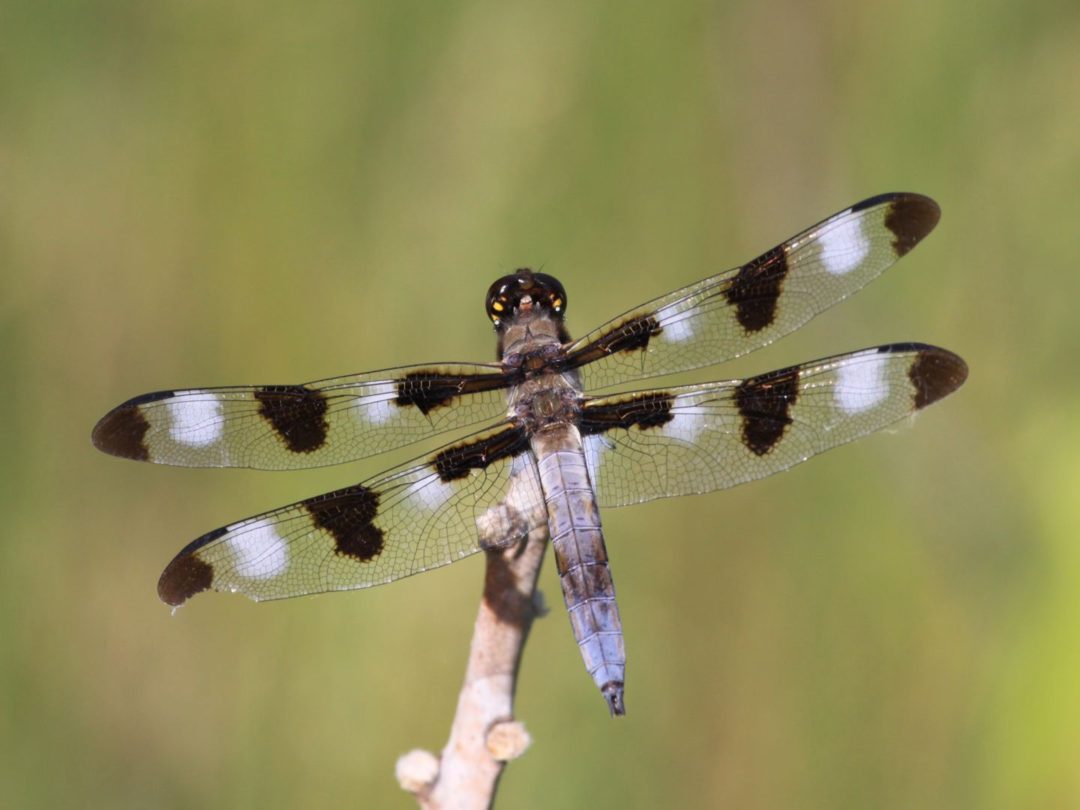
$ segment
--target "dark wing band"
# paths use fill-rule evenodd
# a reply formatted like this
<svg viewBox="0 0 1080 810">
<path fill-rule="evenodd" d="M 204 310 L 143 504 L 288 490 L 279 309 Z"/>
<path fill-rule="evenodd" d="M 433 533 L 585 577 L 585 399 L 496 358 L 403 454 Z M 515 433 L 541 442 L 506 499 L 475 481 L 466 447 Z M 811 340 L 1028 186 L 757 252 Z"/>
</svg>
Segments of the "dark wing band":
<svg viewBox="0 0 1080 810">
<path fill-rule="evenodd" d="M 515 381 L 494 365 L 453 364 L 438 366 L 412 366 L 331 379 L 302 385 L 251 386 L 165 391 L 139 396 L 117 407 L 100 420 L 92 434 L 94 445 L 106 453 L 132 459 L 188 467 L 243 467 L 259 469 L 295 469 L 333 465 L 371 456 L 494 418 L 507 410 L 504 390 Z"/>
<path fill-rule="evenodd" d="M 787 368 L 745 379 L 588 399 L 583 410 L 581 428 L 588 466 L 601 506 L 619 506 L 665 497 L 708 492 L 758 479 L 789 468 L 817 454 L 875 432 L 947 396 L 962 385 L 968 372 L 965 363 L 955 354 L 933 346 L 911 343 L 881 346 Z"/>
<path fill-rule="evenodd" d="M 421 463 L 404 465 L 371 480 L 251 517 L 207 533 L 184 548 L 163 571 L 158 587 L 161 600 L 176 606 L 203 590 L 240 592 L 256 600 L 276 599 L 323 592 L 370 587 L 448 564 L 487 547 L 501 545 L 522 537 L 547 519 L 538 476 L 522 427 L 510 421 L 498 429 L 476 434 L 426 457 Z"/>
</svg>

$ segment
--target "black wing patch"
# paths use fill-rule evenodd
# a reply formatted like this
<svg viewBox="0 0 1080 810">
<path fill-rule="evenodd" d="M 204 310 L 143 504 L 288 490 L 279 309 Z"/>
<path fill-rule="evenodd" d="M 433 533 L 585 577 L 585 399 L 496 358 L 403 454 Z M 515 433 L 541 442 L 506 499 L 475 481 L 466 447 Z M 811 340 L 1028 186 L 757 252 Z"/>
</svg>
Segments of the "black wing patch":
<svg viewBox="0 0 1080 810">
<path fill-rule="evenodd" d="M 750 334 L 758 332 L 773 324 L 776 318 L 777 307 L 788 270 L 785 251 L 782 245 L 752 260 L 738 270 L 722 293 L 727 302 L 734 307 L 735 317 L 744 330 Z"/>
<path fill-rule="evenodd" d="M 380 554 L 384 546 L 383 531 L 373 523 L 378 511 L 379 496 L 377 492 L 362 485 L 356 485 L 338 491 L 331 496 L 317 496 L 301 503 L 310 513 L 314 526 L 325 531 L 334 538 L 336 553 L 364 562 L 374 559 Z"/>
<path fill-rule="evenodd" d="M 425 416 L 437 408 L 452 404 L 455 400 L 466 395 L 489 391 L 502 390 L 518 382 L 517 377 L 501 373 L 480 374 L 476 375 L 444 374 L 437 371 L 420 370 L 408 373 L 397 384 L 397 404 L 403 407 L 414 406 Z"/>
<path fill-rule="evenodd" d="M 522 425 L 512 421 L 510 425 L 496 432 L 475 440 L 463 442 L 449 447 L 437 453 L 433 465 L 441 480 L 452 481 L 466 476 L 473 470 L 481 470 L 493 463 L 526 451 L 529 446 L 528 434 Z"/>
<path fill-rule="evenodd" d="M 645 429 L 664 425 L 673 418 L 672 411 L 674 397 L 666 391 L 657 390 L 619 398 L 607 399 L 600 401 L 587 401 L 582 411 L 580 423 L 580 431 L 583 436 L 595 435 L 617 428 L 627 429 L 634 427 Z"/>
<path fill-rule="evenodd" d="M 769 452 L 779 442 L 788 426 L 792 423 L 790 412 L 799 395 L 799 370 L 797 366 L 749 378 L 738 385 L 734 393 L 734 402 L 742 419 L 742 440 L 751 451 L 760 456 Z"/>
<path fill-rule="evenodd" d="M 662 328 L 654 315 L 647 314 L 632 317 L 612 327 L 585 345 L 579 345 L 570 352 L 564 361 L 563 369 L 573 369 L 617 353 L 629 353 L 646 350 L 651 339 L 661 333 Z"/>
<path fill-rule="evenodd" d="M 324 392 L 301 385 L 287 386 L 270 386 L 255 390 L 252 397 L 259 403 L 259 412 L 283 441 L 289 451 L 299 454 L 313 453 L 327 442 L 329 427 L 326 418 L 328 402 Z"/>
</svg>

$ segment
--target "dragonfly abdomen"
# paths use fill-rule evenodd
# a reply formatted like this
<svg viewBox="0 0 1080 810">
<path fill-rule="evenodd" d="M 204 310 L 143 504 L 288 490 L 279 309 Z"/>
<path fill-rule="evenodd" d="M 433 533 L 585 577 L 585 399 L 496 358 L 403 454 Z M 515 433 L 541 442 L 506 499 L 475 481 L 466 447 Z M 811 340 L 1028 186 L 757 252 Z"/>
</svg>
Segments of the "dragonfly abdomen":
<svg viewBox="0 0 1080 810">
<path fill-rule="evenodd" d="M 590 483 L 578 429 L 571 425 L 563 425 L 548 431 L 537 450 L 539 474 L 547 506 L 549 530 L 565 602 L 577 642 L 587 669 L 604 696 L 613 715 L 624 715 L 625 652 L 620 618 L 597 505 Z"/>
</svg>

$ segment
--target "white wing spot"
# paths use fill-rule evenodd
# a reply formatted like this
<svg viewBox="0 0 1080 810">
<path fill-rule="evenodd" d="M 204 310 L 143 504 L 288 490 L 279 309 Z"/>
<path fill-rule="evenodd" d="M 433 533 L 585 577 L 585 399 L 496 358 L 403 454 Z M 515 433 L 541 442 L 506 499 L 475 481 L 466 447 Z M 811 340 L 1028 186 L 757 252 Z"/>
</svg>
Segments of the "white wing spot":
<svg viewBox="0 0 1080 810">
<path fill-rule="evenodd" d="M 357 416 L 360 421 L 369 425 L 381 425 L 391 420 L 395 415 L 398 409 L 396 402 L 397 393 L 396 386 L 392 383 L 385 383 L 371 388 L 369 393 L 364 395 L 367 402 L 364 407 L 357 410 Z"/>
<path fill-rule="evenodd" d="M 589 478 L 596 485 L 604 453 L 612 447 L 611 441 L 602 434 L 597 434 L 583 437 L 582 441 Z"/>
<path fill-rule="evenodd" d="M 694 409 L 695 401 L 701 394 L 695 393 L 676 395 L 673 407 L 675 419 L 660 429 L 673 437 L 695 444 L 703 431 L 709 427 L 704 409 Z"/>
<path fill-rule="evenodd" d="M 821 242 L 822 260 L 826 270 L 833 275 L 843 275 L 853 270 L 865 259 L 870 249 L 870 243 L 863 230 L 863 217 L 848 213 L 840 216 L 847 218 L 834 225 L 826 224 L 821 233 Z"/>
<path fill-rule="evenodd" d="M 188 391 L 180 399 L 167 405 L 170 421 L 169 434 L 175 443 L 196 447 L 203 447 L 219 441 L 223 435 L 222 405 L 220 399 L 212 393 L 203 391 Z"/>
<path fill-rule="evenodd" d="M 836 405 L 844 413 L 853 414 L 865 411 L 877 405 L 887 397 L 889 389 L 885 374 L 887 363 L 886 355 L 874 350 L 857 355 L 839 366 L 835 394 Z"/>
<path fill-rule="evenodd" d="M 444 505 L 454 494 L 454 488 L 452 484 L 443 481 L 436 476 L 422 480 L 412 485 L 407 492 L 408 499 L 420 509 L 429 512 L 435 512 Z"/>
<path fill-rule="evenodd" d="M 694 329 L 692 319 L 686 316 L 682 313 L 677 314 L 685 316 L 673 320 L 669 322 L 661 321 L 662 325 L 662 336 L 668 340 L 675 343 L 682 343 L 687 342 L 694 337 Z"/>
<path fill-rule="evenodd" d="M 236 571 L 239 576 L 256 579 L 266 579 L 278 576 L 286 571 L 288 564 L 287 546 L 271 521 L 263 520 L 245 527 L 235 534 L 230 534 L 227 539 L 227 543 L 236 555 Z"/>
</svg>

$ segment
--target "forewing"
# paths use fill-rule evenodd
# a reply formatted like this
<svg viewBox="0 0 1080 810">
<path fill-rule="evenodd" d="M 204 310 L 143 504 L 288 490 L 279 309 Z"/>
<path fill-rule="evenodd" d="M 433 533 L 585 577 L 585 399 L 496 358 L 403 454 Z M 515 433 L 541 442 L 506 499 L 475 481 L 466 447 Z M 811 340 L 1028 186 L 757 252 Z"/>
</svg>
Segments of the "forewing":
<svg viewBox="0 0 1080 810">
<path fill-rule="evenodd" d="M 893 193 L 867 199 L 819 223 L 746 264 L 665 295 L 615 319 L 572 344 L 566 365 L 580 368 L 585 390 L 601 389 L 630 381 L 703 367 L 749 353 L 790 332 L 867 284 L 910 250 L 935 227 L 941 214 L 934 200 L 912 193 Z"/>
<path fill-rule="evenodd" d="M 186 467 L 243 467 L 259 469 L 297 469 L 331 465 L 371 456 L 446 432 L 486 421 L 506 411 L 505 388 L 509 382 L 497 365 L 451 364 L 398 368 L 298 385 L 245 386 L 156 392 L 136 397 L 118 406 L 99 421 L 91 436 L 96 447 L 106 453 L 127 458 Z"/>
<path fill-rule="evenodd" d="M 879 430 L 952 393 L 966 380 L 967 366 L 958 356 L 941 348 L 910 343 L 881 346 L 783 369 L 746 379 L 634 393 L 586 400 L 580 425 L 589 469 L 601 506 L 620 506 L 664 497 L 709 492 L 761 478 L 791 467 L 819 453 Z"/>
<path fill-rule="evenodd" d="M 398 468 L 367 482 L 308 499 L 222 527 L 193 541 L 172 560 L 161 576 L 157 590 L 163 602 L 178 606 L 195 594 L 208 589 L 242 593 L 258 601 L 331 591 L 357 589 L 386 583 L 456 561 L 484 548 L 506 545 L 519 539 L 545 520 L 544 504 L 534 461 L 524 430 L 511 422 L 496 430 L 474 435 L 425 458 L 422 463 Z"/>
</svg>

